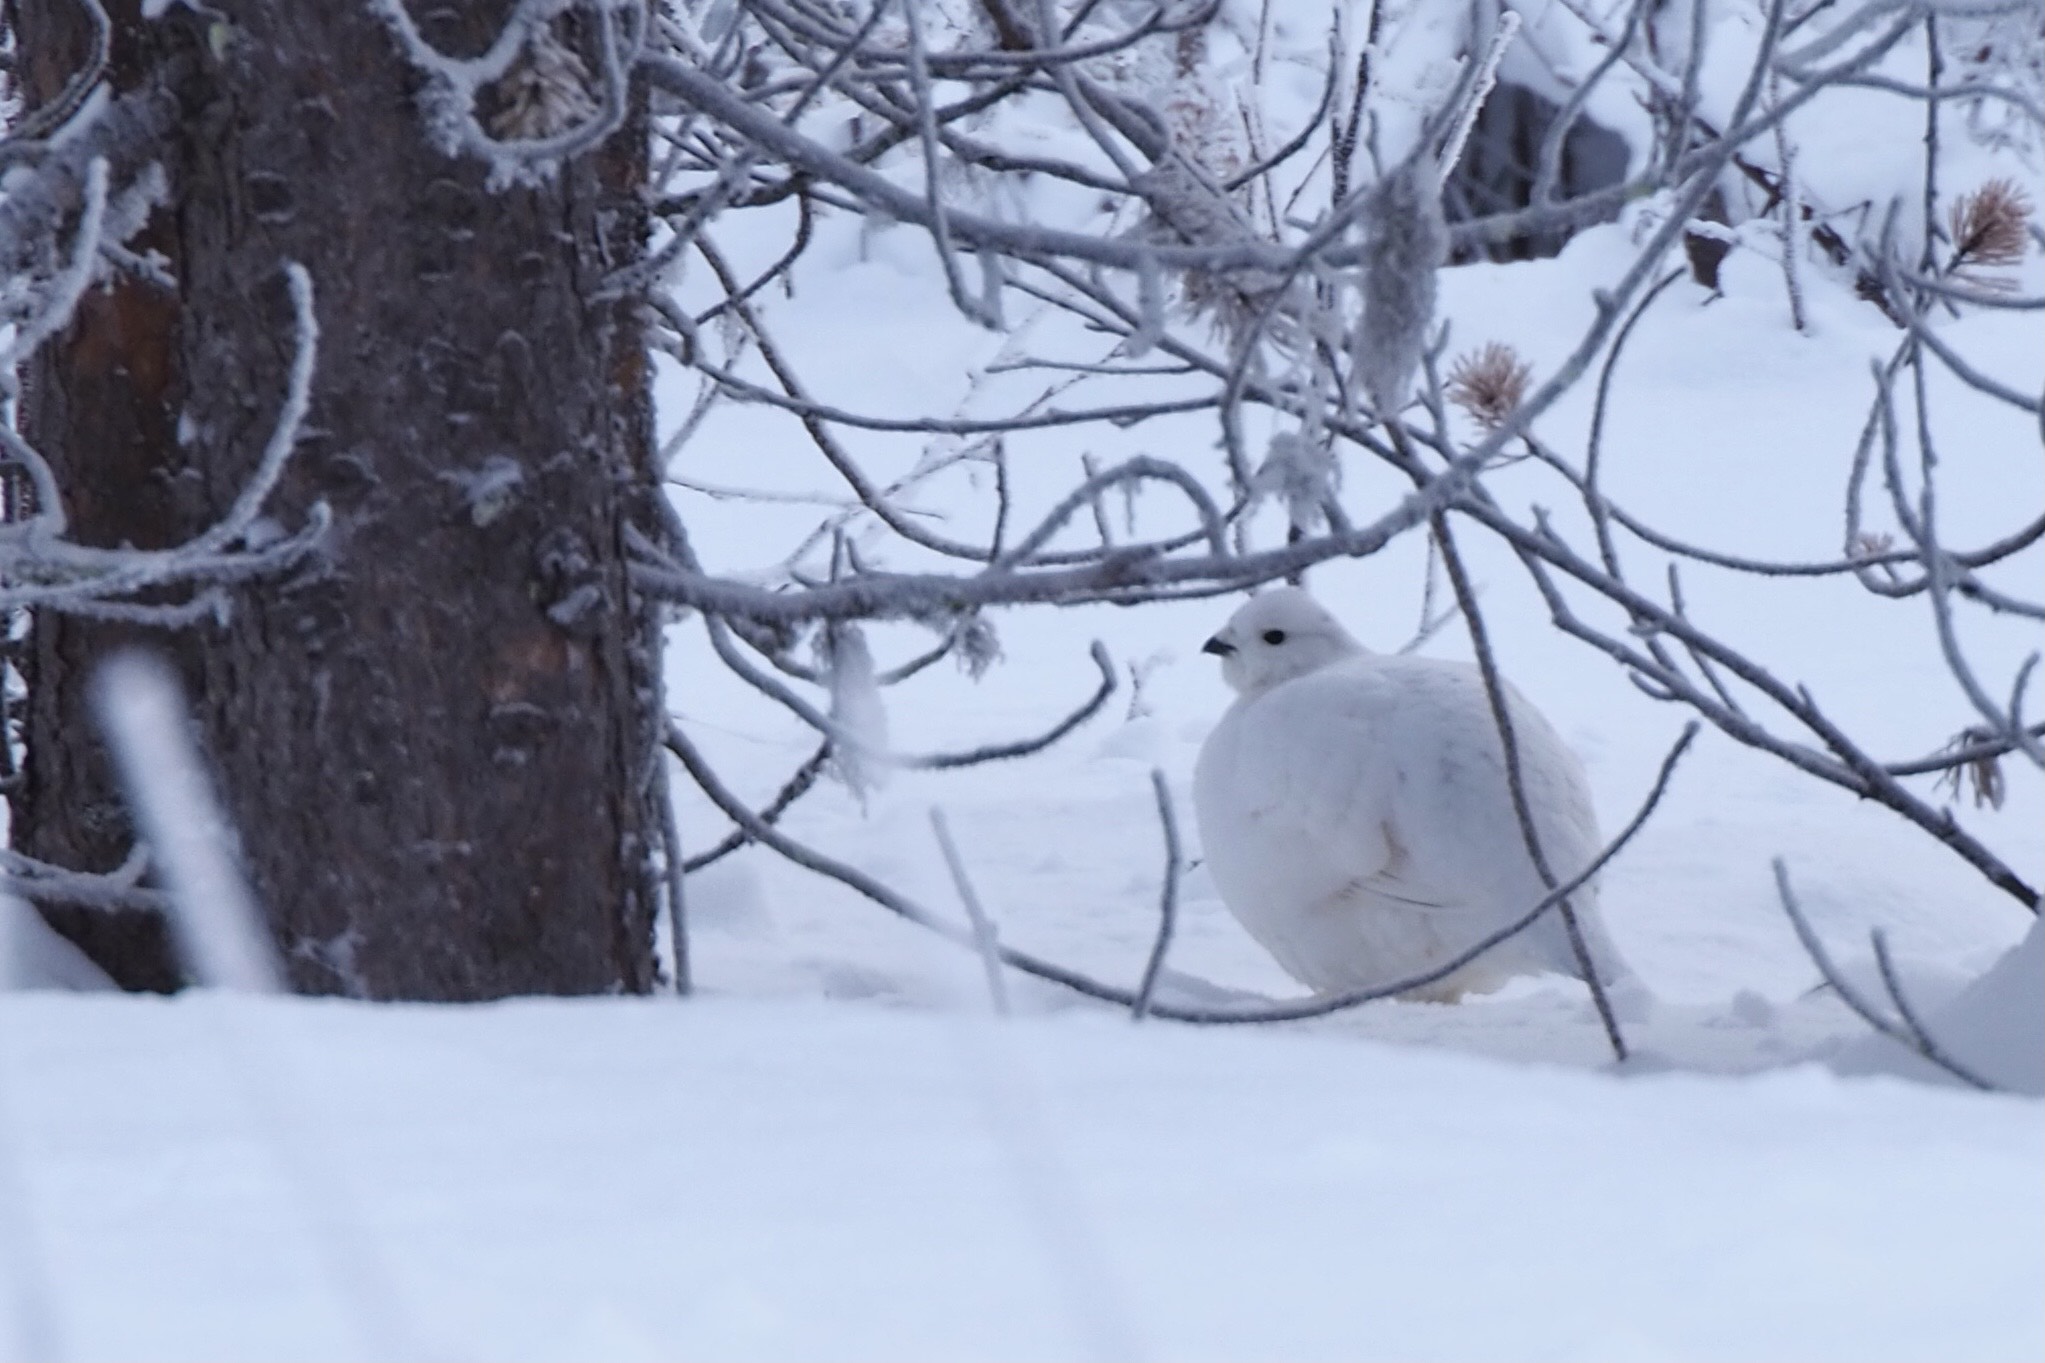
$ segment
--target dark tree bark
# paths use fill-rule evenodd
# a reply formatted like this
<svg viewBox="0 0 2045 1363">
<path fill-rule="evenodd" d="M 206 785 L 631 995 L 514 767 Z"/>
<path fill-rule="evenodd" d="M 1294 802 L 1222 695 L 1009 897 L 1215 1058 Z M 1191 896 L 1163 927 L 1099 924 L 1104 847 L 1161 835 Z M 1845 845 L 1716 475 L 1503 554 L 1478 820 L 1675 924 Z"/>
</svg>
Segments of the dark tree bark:
<svg viewBox="0 0 2045 1363">
<path fill-rule="evenodd" d="M 21 411 L 26 435 L 54 464 L 80 540 L 160 546 L 192 536 L 227 509 L 255 466 L 285 393 L 294 340 L 285 263 L 310 271 L 321 333 L 311 415 L 268 516 L 295 530 L 325 501 L 335 522 L 319 553 L 282 579 L 234 586 L 225 621 L 152 638 L 184 673 L 254 881 L 297 989 L 384 998 L 475 999 L 530 992 L 642 991 L 653 983 L 652 775 L 659 729 L 658 622 L 625 579 L 624 527 L 648 521 L 655 485 L 645 347 L 631 306 L 597 301 L 600 282 L 644 247 L 642 118 L 543 186 L 490 192 L 480 163 L 446 158 L 422 136 L 414 75 L 369 3 L 223 1 L 144 22 L 132 0 L 115 5 L 114 87 L 169 82 L 184 113 L 164 160 L 172 192 L 137 245 L 169 257 L 176 294 L 127 277 L 91 294 L 72 327 L 38 358 Z M 12 798 L 15 844 L 31 856 L 103 871 L 126 855 L 132 837 L 83 702 L 91 669 L 135 631 L 42 612 L 28 642 L 27 766 Z M 45 915 L 130 987 L 163 988 L 177 979 L 157 924 L 43 906 Z M 61 86 L 88 33 L 71 0 L 9 0 L 31 103 Z M 480 52 L 509 5 L 482 3 L 421 15 L 427 36 L 452 53 Z"/>
<path fill-rule="evenodd" d="M 1452 223 L 1525 208 L 1532 204 L 1543 144 L 1562 108 L 1531 88 L 1501 79 L 1480 110 L 1466 149 L 1443 189 L 1446 217 Z M 1630 152 L 1623 137 L 1585 116 L 1579 117 L 1563 140 L 1555 190 L 1560 201 L 1617 185 L 1625 179 Z M 1576 229 L 1524 233 L 1483 250 L 1484 258 L 1505 261 L 1550 257 L 1560 252 Z M 1476 252 L 1463 252 L 1458 261 L 1476 258 Z"/>
</svg>

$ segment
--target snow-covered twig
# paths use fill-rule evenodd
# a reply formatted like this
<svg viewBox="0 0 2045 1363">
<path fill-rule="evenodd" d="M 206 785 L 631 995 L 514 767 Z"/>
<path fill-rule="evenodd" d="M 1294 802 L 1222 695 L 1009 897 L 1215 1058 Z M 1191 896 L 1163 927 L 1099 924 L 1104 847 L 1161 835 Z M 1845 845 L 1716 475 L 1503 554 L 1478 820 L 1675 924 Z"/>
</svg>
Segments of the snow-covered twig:
<svg viewBox="0 0 2045 1363">
<path fill-rule="evenodd" d="M 1544 526 L 1530 530 L 1486 504 L 1468 500 L 1458 507 L 1513 546 L 1530 569 L 1557 626 L 1612 657 L 1630 671 L 1664 682 L 1689 707 L 1739 742 L 1767 751 L 1806 772 L 1886 805 L 1959 854 L 1991 881 L 2036 913 L 2039 893 L 1984 844 L 1906 788 L 1858 744 L 1804 692 L 1785 683 L 1751 659 L 1583 559 Z M 1550 568 L 1592 589 L 1653 628 L 1699 650 L 1732 675 L 1786 710 L 1829 750 L 1823 753 L 1777 736 L 1661 666 L 1628 644 L 1585 623 L 1555 585 Z"/>
<path fill-rule="evenodd" d="M 928 754 L 903 754 L 879 750 L 751 663 L 737 649 L 724 616 L 747 613 L 711 610 L 702 615 L 710 642 L 724 664 L 755 690 L 772 699 L 828 739 L 841 760 L 848 749 L 895 768 L 929 770 L 951 769 L 1025 756 L 1049 747 L 1098 712 L 1117 687 L 1113 665 L 1104 647 L 1096 642 L 1088 653 L 1100 673 L 1100 684 L 1092 696 L 1040 735 L 1019 741 L 994 742 L 959 752 Z M 939 614 L 943 606 L 906 613 L 926 616 Z"/>
<path fill-rule="evenodd" d="M 1582 78 L 1571 82 L 1572 87 L 1544 133 L 1538 157 L 1538 166 L 1528 198 L 1531 205 L 1552 204 L 1561 181 L 1565 147 L 1591 97 L 1635 47 L 1635 39 L 1655 8 L 1653 0 L 1634 0 L 1629 7 L 1625 24 L 1616 42 L 1604 43 L 1605 53 Z"/>
<path fill-rule="evenodd" d="M 468 153 L 488 163 L 492 186 L 501 189 L 524 180 L 551 175 L 560 165 L 604 143 L 625 121 L 629 107 L 627 88 L 630 70 L 643 43 L 649 19 L 640 0 L 521 0 L 488 49 L 477 58 L 453 58 L 436 48 L 419 30 L 404 0 L 369 0 L 427 84 L 421 99 L 427 132 L 446 154 Z M 477 110 L 485 90 L 517 74 L 517 63 L 541 64 L 549 59 L 561 69 L 536 73 L 536 78 L 561 84 L 560 111 L 543 119 L 549 130 L 533 136 L 499 136 L 485 129 Z M 593 13 L 601 75 L 596 103 L 581 86 L 581 64 L 548 31 L 564 9 L 586 7 Z M 629 33 L 620 35 L 620 15 L 627 16 Z"/>
<path fill-rule="evenodd" d="M 324 504 L 316 506 L 307 526 L 297 534 L 258 546 L 234 547 L 249 535 L 296 446 L 309 408 L 319 340 L 311 277 L 298 262 L 286 262 L 285 270 L 296 321 L 294 356 L 283 400 L 257 467 L 226 514 L 205 531 L 181 545 L 166 550 L 100 549 L 51 538 L 40 519 L 19 527 L 0 527 L 0 608 L 32 607 L 89 614 L 122 607 L 120 601 L 148 588 L 229 581 L 269 571 L 297 560 L 324 533 L 330 517 Z M 175 624 L 187 619 L 177 608 L 143 604 L 130 618 Z M 10 437 L 6 446 L 17 462 L 27 458 L 18 437 Z"/>
<path fill-rule="evenodd" d="M 934 211 L 920 196 L 789 129 L 772 115 L 751 106 L 711 78 L 669 58 L 649 54 L 640 65 L 655 86 L 698 109 L 793 168 L 846 189 L 871 208 L 893 218 L 929 228 Z M 1283 273 L 1292 263 L 1292 252 L 1250 236 L 1219 244 L 1137 242 L 953 211 L 945 215 L 949 233 L 961 244 L 1026 259 L 1070 259 L 1130 270 L 1144 269 L 1150 263 L 1170 268 L 1213 270 L 1249 269 Z M 1332 263 L 1343 263 L 1354 257 L 1338 249 L 1327 253 Z"/>
<path fill-rule="evenodd" d="M 1875 930 L 1871 936 L 1883 985 L 1898 1011 L 1898 1020 L 1886 1017 L 1839 971 L 1803 912 L 1792 889 L 1784 859 L 1779 856 L 1771 861 L 1779 899 L 1804 949 L 1825 980 L 1856 1015 L 1873 1028 L 1969 1086 L 1986 1091 L 1995 1087 L 1949 1054 L 1923 1026 L 1903 992 L 1880 929 Z"/>
<path fill-rule="evenodd" d="M 659 809 L 661 850 L 669 923 L 673 989 L 677 995 L 686 997 L 694 992 L 693 967 L 687 905 L 686 875 L 689 867 L 682 842 L 676 808 L 665 762 L 657 750 L 651 765 L 654 775 L 653 799 Z"/>
<path fill-rule="evenodd" d="M 51 280 L 34 315 L 16 328 L 15 333 L 0 351 L 0 381 L 11 396 L 16 369 L 23 360 L 68 323 L 97 266 L 104 215 L 108 201 L 109 169 L 105 158 L 95 158 L 87 166 L 83 188 L 84 201 L 68 264 Z M 39 514 L 57 517 L 52 530 L 62 533 L 61 511 L 39 507 Z"/>
<path fill-rule="evenodd" d="M 994 331 L 1002 327 L 998 279 L 983 297 L 967 291 L 949 229 L 949 210 L 940 184 L 943 168 L 934 113 L 938 103 L 925 59 L 923 29 L 916 0 L 903 0 L 901 7 L 908 39 L 908 82 L 918 139 L 921 145 L 926 194 L 931 210 L 928 226 L 932 243 L 954 304 L 963 315 Z"/>
<path fill-rule="evenodd" d="M 827 742 L 818 747 L 785 783 L 770 803 L 758 812 L 756 817 L 770 827 L 803 795 L 809 791 L 828 768 L 832 746 Z M 705 851 L 682 861 L 684 872 L 693 873 L 745 846 L 750 839 L 741 827 Z"/>
<path fill-rule="evenodd" d="M 1809 328 L 1800 273 L 1804 237 L 1803 204 L 1799 191 L 1795 163 L 1796 148 L 1785 123 L 1780 122 L 1773 128 L 1780 176 L 1782 224 L 1782 266 L 1793 326 L 1800 333 L 1808 332 Z M 1780 103 L 1779 82 L 1771 77 L 1771 102 Z"/>
<path fill-rule="evenodd" d="M 1498 69 L 1521 25 L 1520 15 L 1513 9 L 1505 9 L 1499 14 L 1457 106 L 1450 111 L 1451 119 L 1436 161 L 1437 185 L 1450 174 L 1459 161 L 1468 138 L 1496 82 Z"/>
<path fill-rule="evenodd" d="M 171 901 L 162 890 L 144 887 L 138 883 L 147 865 L 146 849 L 139 844 L 123 866 L 105 874 L 73 871 L 32 858 L 11 849 L 0 848 L 0 892 L 33 903 L 54 903 L 113 912 L 168 913 Z"/>
<path fill-rule="evenodd" d="M 1890 764 L 1886 768 L 1891 775 L 1901 776 L 1948 772 L 1999 757 L 2014 750 L 2017 744 L 2008 737 L 1982 737 L 1977 729 L 1964 732 L 1960 741 L 1950 744 L 1931 755 L 1917 760 Z M 2035 740 L 2045 738 L 2045 723 L 2030 723 L 2022 731 Z"/>
<path fill-rule="evenodd" d="M 1514 725 L 1485 622 L 1446 516 L 1437 512 L 1430 526 L 1475 654 L 1494 725 L 1499 736 L 1507 784 L 1520 834 L 1542 883 L 1553 893 L 1560 884 L 1540 840 L 1526 789 Z M 1558 911 L 1581 977 L 1586 982 L 1615 1059 L 1624 1062 L 1628 1051 L 1597 962 L 1589 950 L 1578 918 L 1567 897 L 1558 900 Z"/>
<path fill-rule="evenodd" d="M 2006 740 L 2035 764 L 2045 768 L 2045 744 L 2027 734 L 2012 709 L 2005 709 L 1980 681 L 1958 638 L 1953 611 L 1954 569 L 1937 538 L 1936 457 L 1925 409 L 1929 403 L 1920 356 L 1912 362 L 1916 376 L 1921 468 L 1918 511 L 1912 531 L 1920 550 L 1939 644 L 1949 671 L 1980 715 L 1988 722 L 1992 736 Z"/>
<path fill-rule="evenodd" d="M 1131 1020 L 1141 1022 L 1150 1011 L 1176 927 L 1178 882 L 1181 862 L 1180 840 L 1170 794 L 1162 772 L 1154 769 L 1150 775 L 1164 844 L 1165 864 L 1160 893 L 1159 927 L 1131 1008 Z"/>
<path fill-rule="evenodd" d="M 982 963 L 991 1006 L 996 1015 L 1005 1016 L 1011 1011 L 1003 975 L 998 933 L 974 889 L 942 809 L 934 807 L 928 812 L 932 827 L 955 887 L 968 916 L 972 941 Z"/>
<path fill-rule="evenodd" d="M 1101 471 L 1098 460 L 1090 452 L 1081 455 L 1081 465 L 1086 475 L 1087 486 L 1091 489 L 1088 502 L 1101 547 L 1108 550 L 1114 547 L 1114 535 L 1105 502 L 1101 495 Z M 1216 536 L 1220 535 L 1217 516 L 1213 520 Z M 1205 498 L 1204 488 L 1200 490 L 1200 497 Z M 1211 512 L 1211 503 L 1207 509 Z"/>
<path fill-rule="evenodd" d="M 819 585 L 797 593 L 778 592 L 704 574 L 698 569 L 635 562 L 632 580 L 649 594 L 716 615 L 786 625 L 837 618 L 909 618 L 1002 604 L 1105 601 L 1129 602 L 1166 597 L 1172 587 L 1200 585 L 1209 596 L 1258 585 L 1336 557 L 1365 557 L 1424 519 L 1433 508 L 1448 501 L 1459 473 L 1451 469 L 1369 524 L 1257 553 L 1172 558 L 1152 550 L 1119 550 L 1080 566 L 1039 571 L 989 573 L 970 577 L 869 572 L 836 584 Z"/>
<path fill-rule="evenodd" d="M 112 24 L 101 0 L 76 0 L 92 26 L 91 46 L 78 68 L 69 75 L 59 93 L 35 107 L 11 119 L 4 141 L 0 141 L 0 169 L 46 154 L 51 144 L 77 131 L 64 127 L 83 109 L 106 72 L 112 45 Z"/>
</svg>

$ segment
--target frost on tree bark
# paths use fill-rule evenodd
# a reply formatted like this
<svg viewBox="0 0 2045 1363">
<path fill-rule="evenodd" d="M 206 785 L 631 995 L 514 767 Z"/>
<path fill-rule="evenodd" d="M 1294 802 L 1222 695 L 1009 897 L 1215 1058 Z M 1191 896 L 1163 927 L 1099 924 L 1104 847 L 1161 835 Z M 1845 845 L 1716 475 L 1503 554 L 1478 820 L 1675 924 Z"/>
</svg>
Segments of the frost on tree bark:
<svg viewBox="0 0 2045 1363">
<path fill-rule="evenodd" d="M 174 293 L 125 273 L 87 298 L 71 328 L 39 356 L 20 411 L 26 433 L 55 465 L 80 540 L 165 546 L 193 535 L 226 510 L 258 459 L 282 400 L 295 340 L 284 263 L 300 261 L 313 277 L 320 336 L 311 416 L 268 513 L 293 530 L 324 500 L 335 520 L 319 554 L 281 580 L 233 585 L 223 621 L 148 639 L 175 657 L 295 988 L 384 998 L 475 999 L 525 992 L 641 991 L 653 983 L 652 774 L 659 710 L 656 619 L 626 586 L 624 535 L 655 497 L 645 348 L 631 305 L 598 301 L 600 281 L 642 249 L 643 118 L 539 188 L 488 191 L 482 164 L 436 152 L 422 136 L 414 75 L 368 0 L 174 6 L 152 22 L 129 0 L 114 4 L 113 88 L 165 82 L 183 111 L 164 161 L 172 192 L 133 247 L 168 258 Z M 135 630 L 43 612 L 27 643 L 26 772 L 12 797 L 15 846 L 44 860 L 92 871 L 119 864 L 132 836 L 83 702 L 87 675 Z M 130 987 L 163 988 L 177 981 L 161 928 L 150 920 L 44 906 L 45 915 Z M 49 97 L 89 49 L 90 30 L 74 0 L 9 0 L 29 103 Z M 425 36 L 457 56 L 483 49 L 509 4 L 419 9 Z"/>
</svg>

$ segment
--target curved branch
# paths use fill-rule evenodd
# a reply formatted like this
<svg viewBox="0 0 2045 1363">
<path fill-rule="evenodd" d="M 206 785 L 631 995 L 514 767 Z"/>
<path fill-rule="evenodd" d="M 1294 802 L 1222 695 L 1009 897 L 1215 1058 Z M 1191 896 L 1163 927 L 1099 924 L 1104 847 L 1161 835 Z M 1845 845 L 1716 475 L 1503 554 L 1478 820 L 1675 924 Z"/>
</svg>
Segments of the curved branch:
<svg viewBox="0 0 2045 1363">
<path fill-rule="evenodd" d="M 1165 864 L 1160 893 L 1159 929 L 1131 1007 L 1131 1020 L 1141 1022 L 1153 1005 L 1153 998 L 1176 927 L 1178 882 L 1181 860 L 1181 852 L 1177 826 L 1167 785 L 1161 771 L 1153 769 L 1151 779 L 1164 844 Z"/>
<path fill-rule="evenodd" d="M 809 791 L 827 768 L 832 749 L 828 741 L 819 746 L 788 780 L 767 807 L 754 816 L 770 827 L 802 796 Z M 706 852 L 684 859 L 682 869 L 688 873 L 698 871 L 754 840 L 741 828 L 727 836 Z M 674 752 L 671 737 L 667 747 Z M 671 722 L 670 735 L 676 730 Z"/>
<path fill-rule="evenodd" d="M 1881 931 L 1874 931 L 1873 942 L 1884 985 L 1903 1020 L 1899 1023 L 1884 1017 L 1837 968 L 1801 910 L 1790 884 L 1784 859 L 1776 857 L 1772 864 L 1780 900 L 1801 944 L 1826 981 L 1855 1014 L 1881 1035 L 1888 1037 L 1964 1083 L 1979 1090 L 1993 1091 L 1994 1086 L 1953 1058 L 1925 1030 L 1900 987 Z"/>
<path fill-rule="evenodd" d="M 106 71 L 110 55 L 112 24 L 100 0 L 77 0 L 92 24 L 92 45 L 80 67 L 68 77 L 62 89 L 48 101 L 20 116 L 0 144 L 0 169 L 47 154 L 65 124 L 82 108 Z"/>
<path fill-rule="evenodd" d="M 1112 662 L 1104 646 L 1096 640 L 1090 648 L 1090 657 L 1101 673 L 1100 685 L 1092 696 L 1051 728 L 1034 738 L 1001 744 L 991 744 L 957 753 L 890 759 L 902 765 L 916 769 L 947 770 L 1030 755 L 1048 748 L 1094 716 L 1114 693 L 1118 683 Z"/>
<path fill-rule="evenodd" d="M 260 548 L 234 550 L 235 543 L 245 538 L 262 511 L 296 445 L 310 406 L 319 335 L 311 277 L 301 264 L 289 260 L 285 272 L 296 321 L 295 353 L 280 409 L 256 468 L 225 516 L 191 541 L 167 550 L 102 550 L 44 538 L 0 560 L 0 606 L 92 612 L 112 598 L 126 597 L 147 588 L 248 576 L 296 560 L 326 530 L 331 515 L 322 502 L 299 534 Z"/>
<path fill-rule="evenodd" d="M 1121 603 L 1164 598 L 1176 587 L 1197 586 L 1202 594 L 1216 594 L 1272 581 L 1332 558 L 1368 556 L 1425 519 L 1432 509 L 1447 502 L 1468 470 L 1452 467 L 1369 525 L 1262 552 L 1229 556 L 1171 557 L 1147 550 L 1104 550 L 1095 561 L 1075 567 L 1022 572 L 993 571 L 973 576 L 871 572 L 790 593 L 710 576 L 687 564 L 678 569 L 637 560 L 630 567 L 633 584 L 650 595 L 700 610 L 708 617 L 744 617 L 765 624 L 793 625 L 824 620 L 902 619 L 999 604 L 1112 601 Z"/>
</svg>

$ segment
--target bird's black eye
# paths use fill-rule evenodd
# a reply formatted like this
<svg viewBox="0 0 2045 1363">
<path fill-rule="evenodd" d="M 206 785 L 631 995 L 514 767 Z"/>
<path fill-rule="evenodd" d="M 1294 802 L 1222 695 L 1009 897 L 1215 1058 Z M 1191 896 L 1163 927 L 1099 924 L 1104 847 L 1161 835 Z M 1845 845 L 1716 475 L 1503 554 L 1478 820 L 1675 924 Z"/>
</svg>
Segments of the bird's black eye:
<svg viewBox="0 0 2045 1363">
<path fill-rule="evenodd" d="M 1285 631 L 1280 629 L 1271 629 L 1263 632 L 1261 637 L 1265 643 L 1272 645 L 1278 645 L 1283 643 L 1287 637 Z"/>
</svg>

